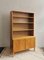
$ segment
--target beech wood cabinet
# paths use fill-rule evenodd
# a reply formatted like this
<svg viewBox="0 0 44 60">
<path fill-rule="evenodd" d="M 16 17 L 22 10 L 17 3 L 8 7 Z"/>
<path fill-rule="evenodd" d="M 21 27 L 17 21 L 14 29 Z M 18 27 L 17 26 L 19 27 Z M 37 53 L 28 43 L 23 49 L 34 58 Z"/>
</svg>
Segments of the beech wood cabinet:
<svg viewBox="0 0 44 60">
<path fill-rule="evenodd" d="M 28 49 L 33 48 L 35 49 L 35 42 L 34 29 L 34 13 L 23 12 L 19 11 L 11 11 L 10 14 L 10 47 L 13 52 L 14 53 Z"/>
</svg>

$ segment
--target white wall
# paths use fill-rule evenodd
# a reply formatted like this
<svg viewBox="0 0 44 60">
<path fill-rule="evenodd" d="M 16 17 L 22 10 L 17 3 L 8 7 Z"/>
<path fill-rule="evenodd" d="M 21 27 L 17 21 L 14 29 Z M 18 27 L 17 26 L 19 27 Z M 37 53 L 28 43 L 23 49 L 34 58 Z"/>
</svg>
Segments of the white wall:
<svg viewBox="0 0 44 60">
<path fill-rule="evenodd" d="M 10 34 L 9 36 L 10 32 L 10 26 L 9 28 L 10 24 L 10 17 L 9 19 L 10 16 L 9 15 L 11 10 L 17 10 L 22 11 L 31 12 L 35 13 L 35 34 L 37 42 L 37 46 L 40 47 L 44 46 L 44 25 L 43 27 L 44 23 L 44 0 L 0 0 L 0 46 L 9 46 L 10 44 Z"/>
</svg>

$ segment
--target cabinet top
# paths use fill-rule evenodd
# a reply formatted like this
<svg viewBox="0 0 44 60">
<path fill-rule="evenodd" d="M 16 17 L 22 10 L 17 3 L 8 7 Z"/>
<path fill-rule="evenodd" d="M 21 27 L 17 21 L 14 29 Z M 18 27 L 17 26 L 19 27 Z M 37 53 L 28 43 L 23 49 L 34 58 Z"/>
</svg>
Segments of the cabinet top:
<svg viewBox="0 0 44 60">
<path fill-rule="evenodd" d="M 11 11 L 11 13 L 15 13 L 13 12 L 20 13 L 26 13 L 26 14 L 30 13 L 35 14 L 31 12 L 21 11 Z"/>
</svg>

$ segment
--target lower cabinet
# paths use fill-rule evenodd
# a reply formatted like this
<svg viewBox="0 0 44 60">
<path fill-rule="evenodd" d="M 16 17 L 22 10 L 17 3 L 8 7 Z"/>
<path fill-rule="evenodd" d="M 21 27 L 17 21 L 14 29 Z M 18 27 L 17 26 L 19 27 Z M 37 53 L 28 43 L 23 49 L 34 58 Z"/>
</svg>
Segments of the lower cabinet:
<svg viewBox="0 0 44 60">
<path fill-rule="evenodd" d="M 13 40 L 13 53 L 15 53 L 21 51 L 32 48 L 35 48 L 35 38 L 22 38 L 24 39 L 19 39 Z"/>
</svg>

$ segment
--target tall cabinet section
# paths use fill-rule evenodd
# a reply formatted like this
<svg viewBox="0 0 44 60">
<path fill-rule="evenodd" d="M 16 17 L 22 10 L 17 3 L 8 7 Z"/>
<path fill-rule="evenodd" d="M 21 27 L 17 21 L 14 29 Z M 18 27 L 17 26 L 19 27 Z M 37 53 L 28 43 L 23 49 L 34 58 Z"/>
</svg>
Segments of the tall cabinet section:
<svg viewBox="0 0 44 60">
<path fill-rule="evenodd" d="M 11 11 L 10 14 L 10 46 L 13 52 L 14 53 L 28 49 L 33 48 L 35 49 L 35 42 L 34 29 L 34 13 L 23 12 L 17 11 Z"/>
</svg>

